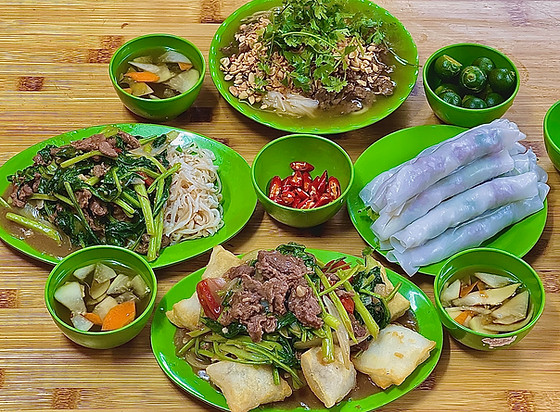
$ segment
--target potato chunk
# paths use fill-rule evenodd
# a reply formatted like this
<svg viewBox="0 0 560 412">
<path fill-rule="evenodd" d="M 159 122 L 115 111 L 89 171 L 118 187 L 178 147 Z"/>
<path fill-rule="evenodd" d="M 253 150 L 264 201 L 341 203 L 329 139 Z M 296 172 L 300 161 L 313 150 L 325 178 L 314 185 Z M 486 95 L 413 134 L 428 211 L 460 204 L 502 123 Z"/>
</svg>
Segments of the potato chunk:
<svg viewBox="0 0 560 412">
<path fill-rule="evenodd" d="M 262 404 L 280 401 L 284 399 L 292 394 L 292 390 L 287 382 L 280 378 L 280 385 L 275 385 L 271 367 L 267 365 L 262 365 L 256 366 L 227 361 L 220 361 L 210 365 L 205 369 L 208 375 L 214 384 L 218 386 L 224 395 L 231 412 L 245 412 L 257 407 Z"/>
<path fill-rule="evenodd" d="M 322 357 L 322 351 L 321 347 L 315 347 L 305 352 L 301 358 L 301 367 L 307 382 L 310 388 L 317 397 L 324 403 L 325 407 L 330 408 L 345 397 L 356 384 L 356 371 L 354 367 L 351 363 L 347 368 L 344 364 L 343 357 L 340 349 L 337 345 L 335 348 L 335 361 L 330 363 L 324 363 Z"/>
<path fill-rule="evenodd" d="M 228 270 L 232 267 L 240 266 L 243 262 L 232 253 L 224 249 L 222 246 L 218 245 L 213 248 L 207 267 L 202 275 L 202 279 L 222 277 L 225 273 Z"/>
<path fill-rule="evenodd" d="M 198 299 L 196 291 L 190 298 L 181 300 L 173 305 L 172 310 L 166 312 L 167 317 L 171 323 L 180 328 L 185 328 L 189 330 L 197 329 L 200 324 L 201 305 Z"/>
<path fill-rule="evenodd" d="M 392 324 L 381 330 L 377 340 L 371 342 L 367 350 L 353 360 L 355 366 L 358 371 L 369 375 L 376 385 L 384 389 L 393 384 L 400 385 L 416 368 L 420 364 L 428 358 L 431 350 L 435 347 L 436 343 L 411 330 L 400 325 Z"/>
</svg>

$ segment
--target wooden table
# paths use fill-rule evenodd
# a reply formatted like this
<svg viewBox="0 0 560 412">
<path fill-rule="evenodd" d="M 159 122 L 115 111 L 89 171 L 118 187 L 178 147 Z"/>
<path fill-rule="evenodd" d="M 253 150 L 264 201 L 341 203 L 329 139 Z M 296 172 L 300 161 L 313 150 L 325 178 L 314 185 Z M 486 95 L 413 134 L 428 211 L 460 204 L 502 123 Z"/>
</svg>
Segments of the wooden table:
<svg viewBox="0 0 560 412">
<path fill-rule="evenodd" d="M 504 352 L 482 353 L 462 347 L 446 335 L 441 360 L 432 375 L 418 388 L 381 410 L 430 411 L 434 410 L 551 411 L 560 410 L 560 348 L 558 328 L 560 316 L 560 282 L 558 278 L 560 238 L 553 234 L 560 198 L 556 189 L 560 178 L 548 158 L 543 144 L 542 123 L 547 108 L 560 98 L 559 3 L 554 1 L 523 1 L 382 0 L 378 2 L 403 22 L 417 43 L 421 65 L 434 50 L 451 43 L 480 42 L 503 50 L 517 65 L 521 74 L 521 90 L 506 117 L 518 124 L 549 175 L 548 221 L 542 237 L 525 258 L 541 275 L 547 294 L 546 311 L 534 329 L 520 344 Z M 98 124 L 143 121 L 125 110 L 113 90 L 106 70 L 113 51 L 127 40 L 146 33 L 167 32 L 191 39 L 207 57 L 210 41 L 220 22 L 242 4 L 244 0 L 150 1 L 146 4 L 122 0 L 30 1 L 0 0 L 0 165 L 26 147 L 63 132 Z M 28 258 L 1 243 L 0 254 L 0 410 L 22 409 L 157 410 L 211 410 L 175 386 L 159 368 L 150 350 L 149 327 L 128 344 L 113 350 L 96 351 L 79 347 L 64 337 L 52 322 L 43 302 L 43 286 L 51 267 Z M 231 108 L 218 94 L 207 73 L 199 99 L 189 111 L 169 124 L 220 140 L 242 154 L 249 163 L 264 144 L 284 133 L 249 121 Z M 292 240 L 314 247 L 358 254 L 365 245 L 353 227 L 344 209 L 325 225 L 309 230 L 296 230 L 273 222 L 258 205 L 246 228 L 224 246 L 236 252 L 269 247 Z M 332 136 L 355 160 L 369 145 L 389 133 L 410 126 L 438 123 L 425 99 L 420 77 L 409 99 L 391 116 L 363 130 Z M 179 280 L 207 263 L 208 253 L 159 272 L 158 300 Z M 413 280 L 432 297 L 432 277 L 416 275 Z"/>
</svg>

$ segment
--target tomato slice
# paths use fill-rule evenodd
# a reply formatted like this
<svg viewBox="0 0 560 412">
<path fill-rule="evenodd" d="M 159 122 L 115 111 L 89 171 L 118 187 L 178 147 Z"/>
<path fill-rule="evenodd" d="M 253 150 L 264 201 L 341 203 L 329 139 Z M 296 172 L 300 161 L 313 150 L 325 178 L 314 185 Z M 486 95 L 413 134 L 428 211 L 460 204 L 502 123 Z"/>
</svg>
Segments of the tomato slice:
<svg viewBox="0 0 560 412">
<path fill-rule="evenodd" d="M 224 279 L 220 278 L 208 278 L 200 281 L 196 287 L 197 295 L 206 316 L 216 321 L 224 308 L 221 306 L 222 300 L 218 293 L 222 289 L 223 289 L 226 283 Z"/>
<path fill-rule="evenodd" d="M 341 299 L 340 299 L 342 304 L 348 313 L 352 313 L 354 312 L 355 304 L 352 298 L 348 297 L 346 297 Z"/>
</svg>

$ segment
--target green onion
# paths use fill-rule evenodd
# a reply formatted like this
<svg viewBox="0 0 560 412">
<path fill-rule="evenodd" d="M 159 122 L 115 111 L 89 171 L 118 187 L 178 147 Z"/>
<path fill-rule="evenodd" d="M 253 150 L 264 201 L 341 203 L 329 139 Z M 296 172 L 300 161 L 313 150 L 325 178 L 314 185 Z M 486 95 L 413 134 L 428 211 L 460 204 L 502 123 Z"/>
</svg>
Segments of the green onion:
<svg viewBox="0 0 560 412">
<path fill-rule="evenodd" d="M 274 384 L 276 385 L 280 385 L 280 375 L 278 369 L 279 368 L 273 367 L 273 376 Z"/>
<path fill-rule="evenodd" d="M 348 271 L 348 272 L 344 277 L 340 276 L 337 271 L 337 276 L 338 276 L 340 280 L 328 288 L 324 289 L 323 291 L 319 292 L 319 296 L 322 296 L 335 290 L 339 287 L 346 281 L 350 279 L 357 271 L 359 267 L 359 265 L 357 265 Z M 343 271 L 338 271 L 341 272 Z"/>
<path fill-rule="evenodd" d="M 43 223 L 25 217 L 14 213 L 8 212 L 6 214 L 6 218 L 11 221 L 19 224 L 27 228 L 39 231 L 50 238 L 56 241 L 60 244 L 61 242 L 61 238 L 59 232 Z"/>
<path fill-rule="evenodd" d="M 87 152 L 81 155 L 79 155 L 71 159 L 69 159 L 59 164 L 61 168 L 66 168 L 81 161 L 85 160 L 91 157 L 103 155 L 102 154 L 99 150 L 92 150 L 94 151 Z"/>
<path fill-rule="evenodd" d="M 97 176 L 92 176 L 84 181 L 88 185 L 93 186 L 99 182 L 100 180 L 101 179 Z"/>
<path fill-rule="evenodd" d="M 122 186 L 120 180 L 117 175 L 117 167 L 113 167 L 112 169 L 111 167 L 111 174 L 113 178 L 118 193 L 116 197 L 118 197 L 122 192 Z"/>
<path fill-rule="evenodd" d="M 338 296 L 335 291 L 331 291 L 328 295 L 331 300 L 336 308 L 338 312 L 344 326 L 353 342 L 357 343 L 357 340 L 354 334 L 351 320 L 339 297 Z M 322 271 L 322 270 L 317 267 L 316 266 L 315 271 L 324 287 L 327 288 L 330 286 L 330 283 L 326 276 Z M 348 283 L 348 281 L 345 282 Z"/>
<path fill-rule="evenodd" d="M 60 194 L 56 193 L 54 193 L 54 197 L 72 207 L 74 206 L 74 205 L 70 199 Z"/>
<path fill-rule="evenodd" d="M 152 193 L 158 184 L 159 182 L 164 180 L 169 176 L 177 172 L 181 167 L 180 163 L 176 163 L 170 168 L 166 171 L 159 175 L 152 183 L 147 190 L 148 193 Z"/>
<path fill-rule="evenodd" d="M 333 341 L 332 330 L 328 327 L 323 326 L 326 334 L 326 338 L 322 340 L 322 352 L 323 358 L 327 363 L 331 363 L 335 361 L 334 354 L 334 343 Z"/>
<path fill-rule="evenodd" d="M 203 335 L 211 331 L 211 329 L 207 327 L 204 327 L 204 328 L 188 332 L 188 335 L 193 338 L 196 337 Z"/>
<path fill-rule="evenodd" d="M 133 184 L 134 189 L 138 196 L 142 211 L 144 215 L 145 222 L 148 235 L 153 236 L 155 235 L 155 227 L 151 208 L 150 201 L 148 197 L 144 183 Z"/>
<path fill-rule="evenodd" d="M 121 197 L 129 203 L 133 205 L 133 206 L 137 208 L 141 208 L 140 202 L 139 202 L 137 197 L 134 197 L 127 192 L 125 191 L 124 190 L 121 194 Z"/>
<path fill-rule="evenodd" d="M 57 197 L 45 194 L 35 193 L 28 198 L 30 200 L 38 200 L 51 201 L 55 201 L 60 200 Z"/>
<path fill-rule="evenodd" d="M 359 294 L 355 292 L 352 286 L 349 282 L 345 282 L 344 285 L 346 290 L 354 293 L 353 300 L 355 305 L 355 309 L 361 316 L 368 331 L 372 336 L 375 341 L 379 333 L 379 327 L 373 318 L 371 314 L 367 309 L 361 300 Z"/>
<path fill-rule="evenodd" d="M 0 196 L 0 206 L 7 208 L 11 208 L 11 207 L 4 198 Z"/>
<path fill-rule="evenodd" d="M 196 339 L 191 339 L 177 352 L 177 356 L 182 357 L 194 346 L 195 340 Z"/>
<path fill-rule="evenodd" d="M 128 217 L 132 217 L 134 215 L 135 211 L 135 209 L 129 205 L 123 200 L 119 198 L 113 200 L 113 204 L 114 203 L 121 207 L 125 213 Z"/>
</svg>

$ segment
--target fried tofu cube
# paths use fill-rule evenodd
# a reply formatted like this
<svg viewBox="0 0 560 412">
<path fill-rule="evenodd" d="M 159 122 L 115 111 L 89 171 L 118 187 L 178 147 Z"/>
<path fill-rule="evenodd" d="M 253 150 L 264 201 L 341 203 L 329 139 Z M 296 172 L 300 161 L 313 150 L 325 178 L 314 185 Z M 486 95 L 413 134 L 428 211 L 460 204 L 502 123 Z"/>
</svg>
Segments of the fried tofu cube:
<svg viewBox="0 0 560 412">
<path fill-rule="evenodd" d="M 424 337 L 418 333 L 401 325 L 391 324 L 381 330 L 377 340 L 371 342 L 367 349 L 353 360 L 356 369 L 364 374 L 368 374 L 376 385 L 384 389 L 393 384 L 400 385 L 416 368 L 420 364 L 428 358 L 431 350 L 435 347 L 436 343 Z"/>
<path fill-rule="evenodd" d="M 242 264 L 242 262 L 237 256 L 223 248 L 222 246 L 218 245 L 213 248 L 207 267 L 202 275 L 202 279 L 222 277 L 230 268 L 238 266 Z"/>
<path fill-rule="evenodd" d="M 262 404 L 280 401 L 284 399 L 292 394 L 292 389 L 286 381 L 280 378 L 280 385 L 275 384 L 271 367 L 267 365 L 260 365 L 256 366 L 227 361 L 220 361 L 210 365 L 206 368 L 206 372 L 214 384 L 219 387 L 226 399 L 229 409 L 233 412 L 245 412 L 257 407 Z"/>
<path fill-rule="evenodd" d="M 333 406 L 344 398 L 356 384 L 356 377 L 357 373 L 352 363 L 344 364 L 342 352 L 338 346 L 335 346 L 335 361 L 330 363 L 325 363 L 323 359 L 321 347 L 314 347 L 305 352 L 301 357 L 301 367 L 308 385 L 314 394 L 324 403 L 325 407 L 329 408 Z"/>
<path fill-rule="evenodd" d="M 200 315 L 202 307 L 198 299 L 196 291 L 190 298 L 181 300 L 173 305 L 172 310 L 166 312 L 167 317 L 171 323 L 180 328 L 185 328 L 189 330 L 197 329 L 200 325 Z"/>
<path fill-rule="evenodd" d="M 410 302 L 401 294 L 397 292 L 393 298 L 389 301 L 388 306 L 389 311 L 391 315 L 390 321 L 392 322 L 402 316 L 410 307 Z M 381 276 L 383 280 L 383 284 L 376 285 L 375 292 L 383 296 L 387 296 L 393 291 L 394 287 L 390 280 L 389 280 L 384 267 L 380 264 L 381 269 L 380 270 Z"/>
</svg>

